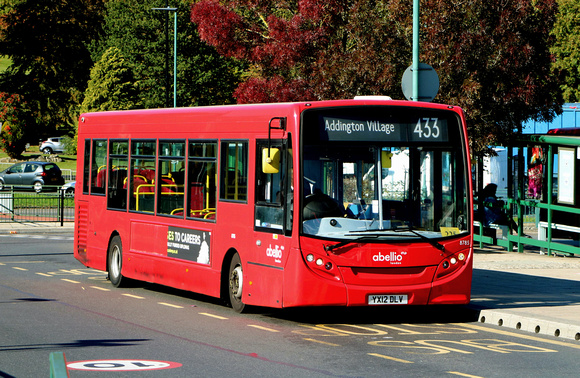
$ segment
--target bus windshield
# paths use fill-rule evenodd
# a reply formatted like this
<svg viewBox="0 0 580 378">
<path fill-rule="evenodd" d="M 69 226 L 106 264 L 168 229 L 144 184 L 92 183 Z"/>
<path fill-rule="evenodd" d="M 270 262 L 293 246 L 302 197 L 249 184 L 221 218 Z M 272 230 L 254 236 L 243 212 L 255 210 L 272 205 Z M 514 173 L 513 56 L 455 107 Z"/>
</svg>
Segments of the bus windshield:
<svg viewBox="0 0 580 378">
<path fill-rule="evenodd" d="M 448 111 L 416 108 L 409 109 L 375 106 L 335 109 L 312 109 L 303 113 L 303 137 L 302 234 L 339 239 L 357 239 L 363 236 L 374 237 L 378 235 L 400 239 L 404 236 L 434 239 L 466 232 L 468 223 L 468 175 L 460 120 L 456 114 Z"/>
</svg>

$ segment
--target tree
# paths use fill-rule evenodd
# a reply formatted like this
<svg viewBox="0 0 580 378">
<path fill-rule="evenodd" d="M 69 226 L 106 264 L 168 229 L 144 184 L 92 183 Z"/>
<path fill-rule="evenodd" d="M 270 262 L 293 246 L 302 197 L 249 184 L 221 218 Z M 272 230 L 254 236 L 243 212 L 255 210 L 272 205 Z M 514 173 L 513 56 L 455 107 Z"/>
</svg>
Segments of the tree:
<svg viewBox="0 0 580 378">
<path fill-rule="evenodd" d="M 12 158 L 19 158 L 25 150 L 26 142 L 24 137 L 24 133 L 28 124 L 34 121 L 32 113 L 23 97 L 17 94 L 11 94 L 4 92 L 0 92 L 0 147 Z"/>
<path fill-rule="evenodd" d="M 467 110 L 471 145 L 475 152 L 486 152 L 489 146 L 504 144 L 520 132 L 522 123 L 529 119 L 549 121 L 560 111 L 563 101 L 559 86 L 558 78 L 552 75 L 551 70 L 553 59 L 550 48 L 554 41 L 550 33 L 555 20 L 557 9 L 556 0 L 533 1 L 525 0 L 500 1 L 470 0 L 465 6 L 432 0 L 428 0 L 423 17 L 429 21 L 425 28 L 423 51 L 425 61 L 431 62 L 440 74 L 440 101 L 459 105 Z"/>
<path fill-rule="evenodd" d="M 385 94 L 395 98 L 401 98 L 401 76 L 412 60 L 412 2 L 405 0 L 331 0 L 327 1 L 311 0 L 200 0 L 192 8 L 192 21 L 196 23 L 201 38 L 223 55 L 249 61 L 251 73 L 235 92 L 238 102 L 254 102 L 348 98 L 358 94 Z M 423 0 L 421 6 L 421 61 L 432 65 L 440 76 L 440 89 L 436 101 L 462 106 L 467 113 L 472 148 L 478 153 L 511 137 L 525 120 L 530 118 L 549 120 L 560 110 L 562 101 L 556 79 L 550 75 L 551 55 L 548 49 L 552 42 L 550 32 L 557 8 L 555 0 L 535 1 L 464 0 L 460 3 Z"/>
<path fill-rule="evenodd" d="M 92 50 L 95 61 L 108 47 L 117 46 L 134 68 L 135 79 L 140 91 L 142 104 L 146 108 L 166 107 L 165 95 L 168 89 L 173 97 L 173 12 L 154 10 L 155 7 L 166 7 L 163 0 L 149 1 L 144 3 L 127 0 L 111 0 L 106 3 L 106 12 L 104 28 L 105 38 L 93 46 Z M 172 0 L 170 5 L 177 8 L 177 106 L 186 106 L 218 104 L 234 102 L 231 93 L 240 80 L 241 65 L 229 59 L 225 59 L 215 52 L 215 49 L 200 41 L 194 26 L 189 19 L 190 0 Z M 165 86 L 165 77 L 166 43 L 164 25 L 167 18 L 169 31 L 170 61 L 169 72 L 171 76 L 170 89 Z"/>
<path fill-rule="evenodd" d="M 115 47 L 110 47 L 95 64 L 91 71 L 91 76 L 80 111 L 82 113 L 91 111 L 124 110 L 141 107 L 138 88 L 136 84 L 132 68 L 127 59 L 123 57 L 119 49 Z"/>
<path fill-rule="evenodd" d="M 27 125 L 23 137 L 31 141 L 41 136 L 54 133 L 57 129 L 66 132 L 71 129 L 69 111 L 79 105 L 93 62 L 86 46 L 90 40 L 97 37 L 100 25 L 100 11 L 103 0 L 71 0 L 67 2 L 46 0 L 12 0 L 0 2 L 0 55 L 8 56 L 12 62 L 5 72 L 0 75 L 0 86 L 6 91 L 19 94 L 26 97 L 28 104 L 38 116 L 37 121 Z"/>
<path fill-rule="evenodd" d="M 558 0 L 559 6 L 559 12 L 552 33 L 556 40 L 551 51 L 555 55 L 556 59 L 553 66 L 554 74 L 559 75 L 562 79 L 561 89 L 563 93 L 564 100 L 568 102 L 580 102 L 580 3 L 576 0 Z"/>
</svg>

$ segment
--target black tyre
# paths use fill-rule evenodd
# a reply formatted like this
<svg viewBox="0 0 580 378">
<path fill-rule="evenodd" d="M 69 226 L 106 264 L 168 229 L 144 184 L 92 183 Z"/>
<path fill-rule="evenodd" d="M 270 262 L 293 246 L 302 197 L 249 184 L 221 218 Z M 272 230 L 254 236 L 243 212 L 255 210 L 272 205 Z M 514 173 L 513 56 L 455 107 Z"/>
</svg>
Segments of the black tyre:
<svg viewBox="0 0 580 378">
<path fill-rule="evenodd" d="M 236 253 L 232 258 L 230 265 L 228 279 L 228 289 L 230 304 L 235 311 L 239 313 L 243 312 L 245 308 L 245 305 L 242 301 L 243 277 L 243 273 L 241 261 L 239 255 Z"/>
<path fill-rule="evenodd" d="M 53 151 L 52 148 L 48 147 L 46 147 L 41 151 L 45 154 L 49 154 L 48 155 L 52 154 Z"/>
<path fill-rule="evenodd" d="M 108 277 L 111 283 L 115 287 L 120 287 L 128 280 L 122 276 L 122 245 L 120 236 L 115 236 L 111 241 L 109 246 L 108 255 Z"/>
<path fill-rule="evenodd" d="M 43 188 L 43 184 L 42 183 L 37 181 L 38 182 L 34 182 L 33 187 L 33 188 L 37 194 L 41 192 Z"/>
<path fill-rule="evenodd" d="M 1 180 L 0 181 L 0 191 L 4 190 L 5 186 L 4 182 Z"/>
</svg>

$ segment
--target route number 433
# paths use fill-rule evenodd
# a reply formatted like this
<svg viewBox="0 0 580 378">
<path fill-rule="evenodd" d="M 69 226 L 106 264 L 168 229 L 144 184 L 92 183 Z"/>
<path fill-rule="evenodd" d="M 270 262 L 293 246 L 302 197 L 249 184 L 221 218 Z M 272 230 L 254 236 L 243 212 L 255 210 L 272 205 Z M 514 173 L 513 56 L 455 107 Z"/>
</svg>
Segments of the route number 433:
<svg viewBox="0 0 580 378">
<path fill-rule="evenodd" d="M 414 130 L 414 134 L 417 134 L 419 138 L 423 138 L 427 139 L 432 138 L 438 138 L 440 134 L 440 129 L 438 125 L 438 118 L 420 118 L 418 121 Z"/>
</svg>

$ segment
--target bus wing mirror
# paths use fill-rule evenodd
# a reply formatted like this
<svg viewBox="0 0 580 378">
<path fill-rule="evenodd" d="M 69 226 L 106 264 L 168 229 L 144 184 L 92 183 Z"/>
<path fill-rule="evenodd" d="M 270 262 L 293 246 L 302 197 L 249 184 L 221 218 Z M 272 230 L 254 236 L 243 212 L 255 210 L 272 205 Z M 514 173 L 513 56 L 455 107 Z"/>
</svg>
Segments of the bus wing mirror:
<svg viewBox="0 0 580 378">
<path fill-rule="evenodd" d="M 277 148 L 263 148 L 262 151 L 262 169 L 263 173 L 270 174 L 275 174 L 279 172 L 280 158 L 280 150 Z"/>
<path fill-rule="evenodd" d="M 391 158 L 393 154 L 391 152 L 385 151 L 381 151 L 381 165 L 383 169 L 386 169 L 391 168 Z"/>
</svg>

